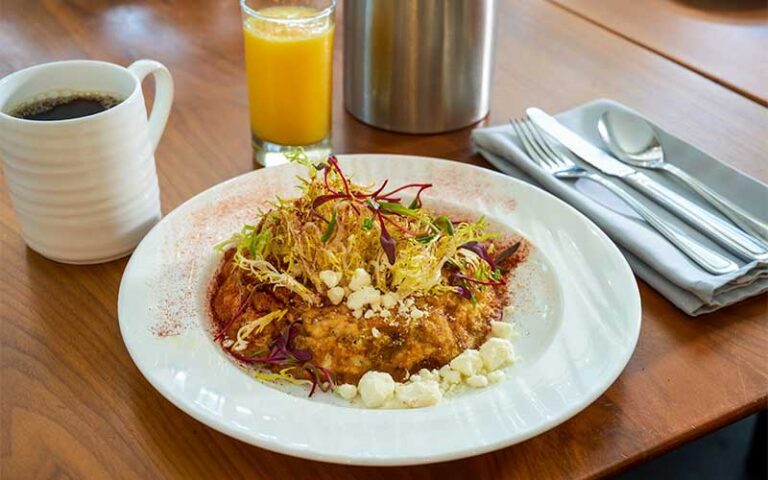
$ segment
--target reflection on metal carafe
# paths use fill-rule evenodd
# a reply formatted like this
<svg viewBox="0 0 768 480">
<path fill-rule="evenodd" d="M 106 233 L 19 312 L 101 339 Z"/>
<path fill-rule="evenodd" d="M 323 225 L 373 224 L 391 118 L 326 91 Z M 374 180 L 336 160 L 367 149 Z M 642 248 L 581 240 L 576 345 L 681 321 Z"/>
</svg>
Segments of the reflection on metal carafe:
<svg viewBox="0 0 768 480">
<path fill-rule="evenodd" d="M 496 0 L 347 0 L 344 5 L 344 97 L 347 110 L 363 122 L 385 129 L 409 133 L 435 133 L 461 128 L 487 116 L 493 63 L 496 14 Z"/>
</svg>

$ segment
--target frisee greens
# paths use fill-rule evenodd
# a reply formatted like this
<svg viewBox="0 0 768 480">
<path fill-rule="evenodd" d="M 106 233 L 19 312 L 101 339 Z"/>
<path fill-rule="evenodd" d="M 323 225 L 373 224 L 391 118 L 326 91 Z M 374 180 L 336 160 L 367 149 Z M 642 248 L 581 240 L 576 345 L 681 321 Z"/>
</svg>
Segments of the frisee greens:
<svg viewBox="0 0 768 480">
<path fill-rule="evenodd" d="M 286 288 L 311 305 L 320 302 L 317 292 L 325 290 L 318 274 L 324 270 L 334 270 L 349 279 L 356 268 L 364 268 L 371 274 L 375 287 L 383 292 L 396 292 L 402 295 L 454 292 L 471 299 L 473 291 L 499 283 L 499 273 L 481 243 L 493 237 L 485 220 L 454 223 L 446 216 L 437 214 L 422 206 L 421 194 L 433 185 L 424 183 L 412 183 L 392 189 L 385 180 L 379 187 L 362 185 L 354 182 L 344 174 L 337 159 L 331 155 L 324 163 L 314 164 L 300 148 L 285 155 L 290 161 L 304 166 L 308 172 L 299 182 L 301 197 L 285 199 L 277 197 L 256 225 L 247 225 L 215 247 L 220 253 L 234 247 L 233 263 L 248 273 L 258 282 Z M 409 206 L 403 205 L 401 195 L 416 192 Z M 448 275 L 443 270 L 447 267 L 457 275 Z"/>
</svg>

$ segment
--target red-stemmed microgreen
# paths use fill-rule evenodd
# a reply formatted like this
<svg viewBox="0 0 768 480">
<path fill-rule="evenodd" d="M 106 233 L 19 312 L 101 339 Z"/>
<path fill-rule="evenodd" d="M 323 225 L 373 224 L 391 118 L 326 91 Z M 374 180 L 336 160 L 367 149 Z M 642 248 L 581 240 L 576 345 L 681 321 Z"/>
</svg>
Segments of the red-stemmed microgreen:
<svg viewBox="0 0 768 480">
<path fill-rule="evenodd" d="M 323 392 L 336 385 L 332 373 L 327 369 L 312 363 L 312 355 L 310 351 L 296 349 L 291 346 L 294 339 L 298 334 L 298 328 L 302 321 L 297 321 L 288 325 L 278 337 L 273 340 L 268 354 L 264 356 L 262 351 L 260 356 L 247 356 L 231 350 L 229 351 L 233 357 L 245 364 L 259 364 L 271 366 L 300 368 L 309 374 L 312 384 L 309 394 L 310 398 L 314 394 L 318 385 Z"/>
<path fill-rule="evenodd" d="M 460 296 L 467 299 L 471 299 L 474 297 L 465 283 L 464 285 L 455 285 L 454 288 L 454 292 L 458 294 Z"/>
<path fill-rule="evenodd" d="M 417 238 L 422 235 L 421 233 L 412 231 L 408 229 L 402 225 L 396 222 L 390 218 L 382 212 L 377 212 L 377 216 L 393 226 L 406 235 L 406 236 L 415 237 Z"/>
<path fill-rule="evenodd" d="M 371 198 L 376 198 L 384 189 L 388 183 L 388 179 L 385 179 L 380 187 L 372 193 L 370 195 Z"/>
<path fill-rule="evenodd" d="M 387 201 L 397 203 L 401 202 L 399 197 L 391 197 L 395 194 L 410 188 L 419 188 L 414 199 L 418 208 L 422 207 L 422 202 L 420 198 L 421 193 L 428 188 L 432 187 L 432 184 L 411 183 L 402 186 L 385 194 L 379 195 L 378 198 L 383 201 Z"/>
<path fill-rule="evenodd" d="M 390 263 L 394 264 L 396 256 L 396 242 L 387 229 L 386 222 L 407 236 L 414 237 L 420 237 L 424 234 L 411 231 L 399 223 L 389 218 L 390 215 L 405 217 L 419 218 L 415 210 L 422 207 L 421 193 L 433 185 L 422 183 L 413 183 L 401 186 L 386 193 L 382 193 L 389 181 L 385 179 L 381 186 L 370 193 L 365 193 L 353 190 L 349 181 L 344 174 L 335 156 L 331 155 L 327 161 L 327 167 L 323 169 L 323 181 L 327 193 L 317 196 L 312 202 L 311 206 L 314 213 L 325 221 L 328 225 L 322 237 L 323 243 L 329 240 L 333 232 L 335 216 L 328 219 L 320 214 L 317 209 L 321 206 L 331 201 L 346 201 L 359 214 L 358 205 L 367 207 L 378 221 L 380 228 L 380 243 Z M 408 208 L 400 203 L 401 198 L 392 196 L 411 188 L 417 188 L 416 195 Z M 330 177 L 332 172 L 337 176 L 343 187 L 342 191 L 337 190 L 331 186 Z M 373 227 L 373 219 L 365 219 L 362 229 L 366 231 Z"/>
<path fill-rule="evenodd" d="M 485 280 L 480 279 L 470 276 L 459 273 L 453 273 L 452 276 L 454 283 L 458 280 L 462 280 L 468 282 L 481 285 L 490 286 L 499 286 L 504 284 L 504 282 L 500 280 L 493 279 Z"/>
<path fill-rule="evenodd" d="M 219 331 L 214 338 L 214 341 L 217 341 L 223 337 L 223 336 L 235 322 L 235 321 L 243 315 L 247 309 L 248 304 L 249 304 L 256 289 L 254 287 L 248 294 L 235 312 L 230 319 Z"/>
<path fill-rule="evenodd" d="M 497 266 L 512 256 L 520 247 L 521 243 L 518 242 L 507 248 L 498 254 L 495 258 L 490 255 L 484 245 L 475 241 L 471 241 L 461 245 L 457 248 L 468 250 L 474 253 L 486 263 L 490 269 L 489 278 L 479 278 L 456 271 L 452 272 L 449 277 L 449 284 L 453 286 L 454 290 L 457 294 L 474 302 L 475 298 L 470 289 L 468 284 L 474 284 L 494 287 L 504 285 L 503 275 L 506 271 Z"/>
<path fill-rule="evenodd" d="M 384 216 L 377 210 L 378 221 L 379 220 L 381 234 L 380 235 L 380 243 L 386 255 L 388 260 L 391 265 L 395 263 L 396 259 L 396 245 L 395 241 L 391 236 L 387 230 L 385 225 Z"/>
<path fill-rule="evenodd" d="M 521 242 L 518 241 L 511 246 L 505 249 L 496 256 L 494 260 L 496 264 L 502 263 L 503 262 L 514 255 L 521 246 Z"/>
<path fill-rule="evenodd" d="M 496 269 L 496 265 L 493 259 L 488 252 L 485 246 L 476 241 L 471 241 L 463 244 L 458 247 L 458 249 L 464 249 L 470 251 L 474 253 L 484 261 L 486 262 L 492 271 Z"/>
</svg>

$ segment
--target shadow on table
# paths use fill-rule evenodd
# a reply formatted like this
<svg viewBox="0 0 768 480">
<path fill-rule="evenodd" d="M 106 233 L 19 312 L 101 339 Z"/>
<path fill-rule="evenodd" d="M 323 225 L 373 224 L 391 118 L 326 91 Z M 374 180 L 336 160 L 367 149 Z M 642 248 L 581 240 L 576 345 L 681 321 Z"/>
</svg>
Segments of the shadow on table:
<svg viewBox="0 0 768 480">
<path fill-rule="evenodd" d="M 764 0 L 673 0 L 678 3 L 701 10 L 728 12 L 737 12 L 750 11 L 767 10 L 768 6 Z"/>
<path fill-rule="evenodd" d="M 768 15 L 768 3 L 764 0 L 669 0 L 674 4 L 681 7 L 689 12 L 690 16 L 713 23 L 755 25 L 760 25 L 764 24 Z"/>
<path fill-rule="evenodd" d="M 753 415 L 659 457 L 642 464 L 616 477 L 616 480 L 668 479 L 683 480 L 761 480 L 766 478 L 766 411 Z"/>
</svg>

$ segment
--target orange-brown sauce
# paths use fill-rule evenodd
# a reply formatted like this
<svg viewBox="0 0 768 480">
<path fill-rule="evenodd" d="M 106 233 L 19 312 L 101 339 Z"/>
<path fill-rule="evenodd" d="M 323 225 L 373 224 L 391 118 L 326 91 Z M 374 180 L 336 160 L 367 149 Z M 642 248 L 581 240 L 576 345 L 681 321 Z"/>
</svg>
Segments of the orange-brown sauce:
<svg viewBox="0 0 768 480">
<path fill-rule="evenodd" d="M 252 320 L 276 310 L 287 309 L 286 315 L 279 320 L 271 323 L 259 334 L 250 336 L 247 347 L 235 354 L 244 357 L 263 356 L 273 342 L 290 323 L 301 321 L 291 347 L 311 351 L 313 363 L 332 372 L 339 383 L 356 383 L 365 372 L 372 370 L 387 372 L 399 381 L 422 368 L 439 368 L 466 349 L 479 347 L 489 333 L 491 321 L 500 319 L 508 298 L 506 283 L 502 286 L 486 287 L 476 294 L 474 303 L 454 293 L 414 297 L 414 306 L 427 314 L 419 318 L 413 318 L 406 312 L 400 313 L 397 306 L 391 309 L 389 317 L 356 318 L 344 304 L 333 306 L 323 294 L 326 303 L 320 306 L 308 306 L 286 289 L 269 285 L 256 285 L 232 263 L 233 249 L 225 255 L 210 288 L 210 309 L 214 334 L 228 353 L 241 327 Z M 504 280 L 527 257 L 530 247 L 523 239 L 518 251 L 499 265 L 505 270 Z M 513 242 L 495 245 L 498 252 Z M 233 322 L 229 322 L 240 310 L 244 312 Z M 303 373 L 296 368 L 296 376 L 302 378 Z"/>
</svg>

